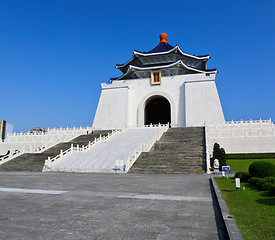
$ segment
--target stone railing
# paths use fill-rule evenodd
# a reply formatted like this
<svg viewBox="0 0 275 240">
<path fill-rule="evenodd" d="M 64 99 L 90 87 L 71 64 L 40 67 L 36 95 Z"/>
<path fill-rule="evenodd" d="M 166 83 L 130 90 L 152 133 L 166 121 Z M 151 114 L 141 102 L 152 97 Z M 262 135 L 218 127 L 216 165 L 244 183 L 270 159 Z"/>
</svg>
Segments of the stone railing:
<svg viewBox="0 0 275 240">
<path fill-rule="evenodd" d="M 10 161 L 10 160 L 23 154 L 22 152 L 18 151 L 13 151 L 15 152 L 10 152 L 10 153 L 1 157 L 0 158 L 0 165 L 6 163 L 4 162 Z"/>
<path fill-rule="evenodd" d="M 66 142 L 72 140 L 80 135 L 89 133 L 93 131 L 93 127 L 81 127 L 77 128 L 73 128 L 57 128 L 49 129 L 48 132 L 39 134 L 35 133 L 14 133 L 9 135 L 8 139 L 4 142 L 2 142 L 0 147 L 6 147 L 5 151 L 10 151 L 10 154 L 4 156 L 0 158 L 0 165 L 16 157 L 25 153 L 39 153 L 44 151 L 63 141 Z"/>
<path fill-rule="evenodd" d="M 119 133 L 123 131 L 124 130 L 114 130 L 106 136 L 103 136 L 102 138 L 101 134 L 98 138 L 95 138 L 93 142 L 88 141 L 90 142 L 85 146 L 83 145 L 80 147 L 79 145 L 73 146 L 75 145 L 71 144 L 71 147 L 65 151 L 61 150 L 60 152 L 61 153 L 56 156 L 52 158 L 48 157 L 49 158 L 45 160 L 45 164 L 43 170 L 44 171 L 52 171 L 52 162 L 56 161 L 56 160 L 61 158 L 65 155 L 69 153 L 74 151 L 81 152 L 85 151 L 89 149 L 97 143 L 102 141 L 106 140 L 117 133 Z"/>
<path fill-rule="evenodd" d="M 154 127 L 163 127 L 163 130 L 156 134 L 154 136 L 149 143 L 141 143 L 139 147 L 135 149 L 134 154 L 131 156 L 129 156 L 124 166 L 123 165 L 123 170 L 124 172 L 128 172 L 129 170 L 138 158 L 142 152 L 149 152 L 152 147 L 156 141 L 158 141 L 163 134 L 163 133 L 167 131 L 169 127 L 169 124 L 162 124 L 154 125 L 150 124 L 152 125 L 147 125 L 143 126 L 143 128 Z M 116 166 L 115 169 L 117 169 L 122 166 Z"/>
<path fill-rule="evenodd" d="M 15 151 L 8 154 L 4 156 L 0 157 L 0 165 L 17 157 L 25 153 L 39 153 L 47 149 L 45 148 L 47 147 L 41 147 L 43 148 L 37 147 L 35 147 L 37 148 L 33 150 L 35 151 L 25 150 L 24 151 L 24 147 L 22 151 L 18 150 Z"/>
<path fill-rule="evenodd" d="M 241 121 L 227 121 L 224 123 L 229 124 L 233 125 L 232 124 L 236 125 L 241 124 L 241 125 L 244 124 L 273 124 L 271 118 L 267 120 L 261 120 L 263 119 L 257 120 L 251 120 L 253 119 L 243 121 L 241 118 Z"/>
<path fill-rule="evenodd" d="M 275 127 L 270 117 L 270 119 L 266 120 L 261 120 L 263 119 L 257 120 L 251 120 L 231 121 L 227 121 L 223 123 L 206 123 L 205 126 L 211 128 L 223 128 L 227 129 L 232 128 L 245 128 L 250 127 L 248 128 L 261 127 Z"/>
<path fill-rule="evenodd" d="M 239 129 L 213 129 L 207 128 L 208 138 L 233 138 L 231 137 L 238 138 L 246 138 L 265 137 L 275 137 L 275 127 L 270 127 L 272 128 L 252 128 L 254 129 L 249 128 L 243 129 L 245 128 Z"/>
<path fill-rule="evenodd" d="M 45 162 L 44 166 L 43 171 L 56 171 L 79 172 L 101 172 L 102 168 L 106 174 L 106 172 L 113 173 L 122 173 L 127 172 L 139 156 L 141 152 L 148 152 L 157 140 L 159 140 L 163 133 L 169 128 L 169 124 L 160 124 L 154 125 L 150 125 L 143 126 L 137 127 L 128 127 L 128 129 L 139 128 L 149 128 L 162 127 L 163 130 L 156 134 L 149 143 L 142 143 L 135 151 L 126 161 L 122 160 L 118 160 L 116 164 L 113 167 L 99 166 L 99 169 L 90 170 L 81 170 L 76 167 L 72 168 L 73 167 L 55 167 L 51 164 L 70 152 L 75 151 L 82 152 L 95 145 L 97 142 L 106 140 L 114 134 L 122 132 L 125 129 L 119 130 L 115 130 L 111 133 L 104 137 L 100 137 L 96 139 L 92 142 L 85 146 L 75 146 L 71 145 L 71 148 L 65 151 L 61 151 L 60 154 L 53 158 L 48 158 Z"/>
<path fill-rule="evenodd" d="M 210 160 L 211 150 L 213 150 L 209 148 L 208 133 L 206 127 L 205 130 L 205 154 L 206 154 L 205 158 L 206 162 L 205 161 L 205 166 L 207 173 L 210 173 Z"/>
<path fill-rule="evenodd" d="M 7 136 L 7 137 L 16 136 L 34 136 L 49 135 L 53 135 L 57 133 L 70 134 L 73 132 L 80 132 L 82 133 L 86 131 L 90 131 L 89 132 L 93 130 L 93 128 L 88 126 L 86 127 L 79 126 L 81 127 L 76 127 L 68 128 L 70 127 L 62 128 L 63 127 L 57 128 L 48 128 L 46 132 L 32 132 L 22 133 L 24 132 L 16 133 L 17 132 L 12 133 L 8 133 Z"/>
<path fill-rule="evenodd" d="M 7 143 L 12 143 L 17 142 L 15 143 L 26 142 L 30 142 L 41 141 L 42 138 L 45 141 L 51 141 L 51 139 L 57 137 L 62 138 L 69 136 L 74 136 L 82 134 L 89 133 L 93 130 L 93 127 L 86 126 L 88 127 L 70 128 L 56 128 L 50 129 L 49 128 L 47 132 L 39 132 L 29 133 L 31 132 L 25 133 L 16 133 L 8 134 L 7 137 L 4 142 Z"/>
<path fill-rule="evenodd" d="M 261 120 L 251 121 L 253 120 L 247 121 L 235 121 L 227 122 L 224 124 L 206 124 L 206 128 L 208 135 L 208 137 L 213 138 L 218 138 L 243 137 L 247 138 L 248 137 L 275 137 L 275 126 L 272 122 L 271 119 L 267 120 L 263 120 L 259 119 Z"/>
</svg>

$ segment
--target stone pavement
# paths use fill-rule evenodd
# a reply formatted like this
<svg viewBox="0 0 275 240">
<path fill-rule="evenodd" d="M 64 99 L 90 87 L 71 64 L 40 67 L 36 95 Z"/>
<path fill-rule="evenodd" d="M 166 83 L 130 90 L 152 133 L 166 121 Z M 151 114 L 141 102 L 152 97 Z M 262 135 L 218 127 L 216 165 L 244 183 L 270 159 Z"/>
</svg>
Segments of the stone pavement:
<svg viewBox="0 0 275 240">
<path fill-rule="evenodd" d="M 107 174 L 45 173 L 23 172 L 0 172 L 0 239 L 105 239 L 135 239 L 139 240 L 148 239 L 197 239 L 201 240 L 206 239 L 212 240 L 219 239 L 209 182 L 209 175 L 167 175 Z"/>
</svg>

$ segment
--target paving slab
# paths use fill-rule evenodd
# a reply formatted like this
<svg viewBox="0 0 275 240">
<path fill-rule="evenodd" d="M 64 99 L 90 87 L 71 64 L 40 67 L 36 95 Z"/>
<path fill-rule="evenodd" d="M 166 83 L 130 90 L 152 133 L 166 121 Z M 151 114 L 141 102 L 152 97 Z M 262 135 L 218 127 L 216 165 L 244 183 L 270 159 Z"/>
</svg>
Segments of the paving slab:
<svg viewBox="0 0 275 240">
<path fill-rule="evenodd" d="M 0 239 L 105 239 L 170 239 L 219 239 L 213 206 L 213 202 L 210 190 L 208 175 L 181 175 L 173 174 L 169 175 L 155 174 L 142 175 L 132 174 L 116 174 L 58 173 L 10 172 L 0 172 Z"/>
</svg>

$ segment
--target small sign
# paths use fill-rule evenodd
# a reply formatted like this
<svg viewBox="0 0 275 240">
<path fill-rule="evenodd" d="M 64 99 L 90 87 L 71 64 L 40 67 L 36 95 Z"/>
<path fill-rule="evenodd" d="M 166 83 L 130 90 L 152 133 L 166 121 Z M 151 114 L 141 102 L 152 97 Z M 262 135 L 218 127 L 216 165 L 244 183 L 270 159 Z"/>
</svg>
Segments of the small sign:
<svg viewBox="0 0 275 240">
<path fill-rule="evenodd" d="M 240 178 L 235 178 L 235 184 L 236 190 L 239 190 L 240 186 Z"/>
<path fill-rule="evenodd" d="M 114 168 L 112 169 L 116 172 L 122 170 L 119 168 Z"/>
<path fill-rule="evenodd" d="M 224 171 L 225 170 L 230 170 L 230 166 L 222 166 L 222 170 Z"/>
</svg>

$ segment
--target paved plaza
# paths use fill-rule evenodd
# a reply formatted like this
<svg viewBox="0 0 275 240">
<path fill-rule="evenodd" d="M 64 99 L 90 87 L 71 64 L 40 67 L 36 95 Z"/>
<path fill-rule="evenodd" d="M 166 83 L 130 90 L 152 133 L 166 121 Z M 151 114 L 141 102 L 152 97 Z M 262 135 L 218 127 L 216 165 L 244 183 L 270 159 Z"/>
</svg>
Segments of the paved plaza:
<svg viewBox="0 0 275 240">
<path fill-rule="evenodd" d="M 110 174 L 44 173 L 18 172 L 0 172 L 0 239 L 114 239 L 135 239 L 139 240 L 146 239 L 210 239 L 219 239 L 209 182 L 209 175 L 164 175 Z"/>
</svg>

